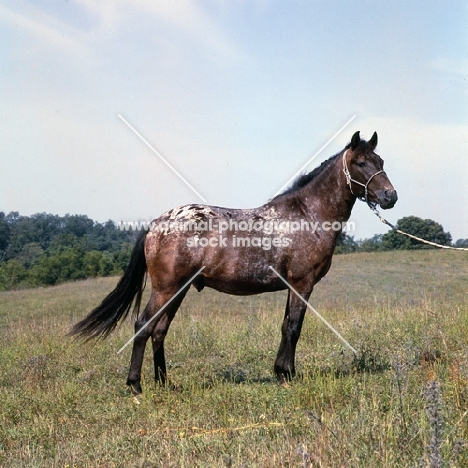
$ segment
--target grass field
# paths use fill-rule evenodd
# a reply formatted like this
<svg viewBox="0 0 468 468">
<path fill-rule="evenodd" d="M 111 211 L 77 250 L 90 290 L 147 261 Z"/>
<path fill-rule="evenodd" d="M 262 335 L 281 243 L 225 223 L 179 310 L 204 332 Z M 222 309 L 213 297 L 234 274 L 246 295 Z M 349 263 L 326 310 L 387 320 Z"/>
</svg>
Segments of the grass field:
<svg viewBox="0 0 468 468">
<path fill-rule="evenodd" d="M 277 385 L 272 369 L 279 342 L 286 292 L 242 298 L 220 294 L 210 290 L 190 291 L 172 325 L 165 344 L 172 387 L 163 389 L 154 385 L 149 345 L 143 369 L 144 398 L 137 405 L 125 385 L 131 349 L 116 353 L 132 335 L 133 326 L 128 320 L 106 341 L 82 344 L 64 336 L 71 325 L 88 313 L 115 285 L 117 278 L 89 280 L 48 288 L 0 293 L 0 466 L 7 467 L 354 467 L 468 466 L 468 255 L 462 252 L 430 251 L 409 251 L 335 256 L 330 273 L 317 286 L 310 302 L 359 352 L 357 359 L 314 314 L 307 314 L 297 354 L 298 377 L 286 386 Z"/>
</svg>

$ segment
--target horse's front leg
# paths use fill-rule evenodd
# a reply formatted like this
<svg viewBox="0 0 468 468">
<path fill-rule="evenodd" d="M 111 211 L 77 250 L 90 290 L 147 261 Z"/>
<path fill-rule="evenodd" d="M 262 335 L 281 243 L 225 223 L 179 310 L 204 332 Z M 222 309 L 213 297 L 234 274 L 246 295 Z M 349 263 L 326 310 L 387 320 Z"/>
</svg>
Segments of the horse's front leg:
<svg viewBox="0 0 468 468">
<path fill-rule="evenodd" d="M 289 291 L 284 318 L 282 326 L 282 337 L 281 342 L 275 363 L 274 369 L 278 379 L 282 381 L 291 379 L 295 374 L 295 355 L 296 347 L 301 331 L 306 309 L 304 302 L 293 292 Z M 311 291 L 303 295 L 304 299 L 308 300 Z"/>
</svg>

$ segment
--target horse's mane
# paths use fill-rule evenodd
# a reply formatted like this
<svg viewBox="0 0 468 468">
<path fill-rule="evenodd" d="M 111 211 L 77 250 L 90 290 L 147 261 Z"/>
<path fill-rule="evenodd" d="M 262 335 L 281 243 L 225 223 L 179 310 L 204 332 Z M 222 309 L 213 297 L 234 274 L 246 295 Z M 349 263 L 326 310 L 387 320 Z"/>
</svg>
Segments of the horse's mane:
<svg viewBox="0 0 468 468">
<path fill-rule="evenodd" d="M 299 175 L 293 182 L 290 187 L 281 192 L 278 196 L 292 193 L 297 192 L 322 173 L 331 163 L 335 161 L 342 152 L 340 152 L 332 156 L 328 159 L 321 163 L 321 165 L 312 170 L 310 173 L 306 174 Z M 346 149 L 351 145 L 347 145 L 345 149 Z"/>
</svg>

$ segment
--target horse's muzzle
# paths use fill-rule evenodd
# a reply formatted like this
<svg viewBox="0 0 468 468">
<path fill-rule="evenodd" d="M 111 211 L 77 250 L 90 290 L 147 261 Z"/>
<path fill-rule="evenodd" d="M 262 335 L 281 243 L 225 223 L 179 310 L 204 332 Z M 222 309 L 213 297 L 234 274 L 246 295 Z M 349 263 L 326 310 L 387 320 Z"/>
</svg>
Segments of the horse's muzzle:
<svg viewBox="0 0 468 468">
<path fill-rule="evenodd" d="M 397 192 L 393 188 L 391 189 L 384 189 L 377 192 L 376 194 L 379 201 L 378 202 L 381 208 L 384 209 L 388 209 L 393 208 L 398 199 Z"/>
</svg>

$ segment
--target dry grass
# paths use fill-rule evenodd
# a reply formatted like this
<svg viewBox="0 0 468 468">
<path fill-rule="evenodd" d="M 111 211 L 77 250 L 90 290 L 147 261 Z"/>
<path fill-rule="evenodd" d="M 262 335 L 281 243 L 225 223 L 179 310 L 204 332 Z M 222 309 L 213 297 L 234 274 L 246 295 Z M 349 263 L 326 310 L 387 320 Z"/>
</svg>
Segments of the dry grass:
<svg viewBox="0 0 468 468">
<path fill-rule="evenodd" d="M 271 370 L 277 349 L 286 293 L 240 298 L 208 291 L 189 293 L 171 327 L 166 344 L 172 387 L 164 390 L 153 385 L 150 352 L 144 364 L 144 398 L 139 406 L 134 403 L 125 385 L 130 349 L 118 355 L 117 351 L 131 336 L 132 324 L 126 323 L 106 341 L 86 344 L 74 342 L 64 336 L 70 325 L 99 303 L 116 282 L 115 278 L 89 280 L 50 288 L 0 293 L 0 465 L 11 467 L 192 467 L 196 466 L 303 467 L 434 466 L 434 445 L 440 448 L 439 458 L 448 466 L 467 466 L 468 414 L 468 256 L 460 252 L 418 251 L 336 256 L 330 274 L 317 286 L 310 303 L 360 352 L 357 360 L 313 314 L 307 316 L 297 355 L 298 376 L 288 387 L 277 386 Z M 441 393 L 431 403 L 438 420 L 426 413 L 428 382 L 438 381 Z M 441 431 L 433 432 L 439 422 Z"/>
</svg>

